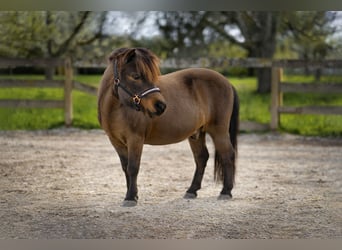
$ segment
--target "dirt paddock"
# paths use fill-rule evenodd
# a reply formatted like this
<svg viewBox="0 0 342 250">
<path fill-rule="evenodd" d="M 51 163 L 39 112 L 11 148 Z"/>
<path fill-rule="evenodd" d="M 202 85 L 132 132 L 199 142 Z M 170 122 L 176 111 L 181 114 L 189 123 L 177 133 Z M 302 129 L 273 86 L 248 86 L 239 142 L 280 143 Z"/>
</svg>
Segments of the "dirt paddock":
<svg viewBox="0 0 342 250">
<path fill-rule="evenodd" d="M 125 180 L 117 156 L 104 133 L 100 130 L 56 129 L 56 130 L 27 132 L 23 131 L 0 132 L 0 239 L 24 238 L 53 239 L 78 238 L 118 238 L 123 239 L 142 238 L 146 239 L 157 238 L 179 239 L 196 238 L 214 239 L 279 238 L 291 239 L 296 238 L 317 238 L 321 239 L 342 238 L 342 139 L 315 138 L 273 134 L 243 134 L 239 136 L 239 151 L 236 181 L 232 200 L 216 200 L 222 186 L 213 182 L 213 147 L 208 137 L 208 147 L 211 155 L 198 198 L 194 200 L 186 200 L 182 198 L 191 181 L 194 169 L 193 159 L 187 142 L 165 146 L 145 146 L 138 180 L 139 188 L 139 205 L 130 209 L 121 206 L 125 191 Z"/>
</svg>

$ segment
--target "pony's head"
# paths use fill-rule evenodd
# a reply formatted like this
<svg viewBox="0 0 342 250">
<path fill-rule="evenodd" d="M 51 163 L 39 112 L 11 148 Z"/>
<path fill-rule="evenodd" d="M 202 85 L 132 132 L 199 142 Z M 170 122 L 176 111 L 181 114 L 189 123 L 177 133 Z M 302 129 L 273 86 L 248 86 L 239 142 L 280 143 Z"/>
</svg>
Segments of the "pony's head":
<svg viewBox="0 0 342 250">
<path fill-rule="evenodd" d="M 132 107 L 139 111 L 146 113 L 151 117 L 160 115 L 165 111 L 166 107 L 165 99 L 160 92 L 160 89 L 155 86 L 156 83 L 160 74 L 158 58 L 150 51 L 144 48 L 121 48 L 112 52 L 109 58 L 109 61 L 113 68 L 114 84 L 114 93 L 121 103 Z"/>
</svg>

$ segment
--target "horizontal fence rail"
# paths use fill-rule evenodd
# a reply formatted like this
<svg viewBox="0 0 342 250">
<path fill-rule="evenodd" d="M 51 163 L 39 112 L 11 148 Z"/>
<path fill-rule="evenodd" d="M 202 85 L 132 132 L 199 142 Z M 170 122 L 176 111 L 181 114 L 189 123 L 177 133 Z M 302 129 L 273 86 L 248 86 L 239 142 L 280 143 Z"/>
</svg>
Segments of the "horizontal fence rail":
<svg viewBox="0 0 342 250">
<path fill-rule="evenodd" d="M 64 118 L 66 126 L 71 126 L 72 122 L 72 96 L 73 72 L 70 58 L 62 60 L 63 59 L 16 59 L 0 58 L 0 68 L 23 67 L 59 67 L 64 66 L 64 80 L 31 80 L 9 79 L 0 79 L 0 88 L 64 88 L 64 96 L 63 100 L 37 100 L 15 99 L 16 100 L 8 99 L 0 99 L 0 107 L 11 108 L 59 108 L 64 109 Z"/>
<path fill-rule="evenodd" d="M 342 113 L 342 107 L 338 106 L 308 106 L 296 107 L 292 107 L 286 106 L 288 107 L 283 106 L 278 108 L 278 112 L 282 113 L 295 114 L 314 114 L 333 115 L 341 115 Z"/>
<path fill-rule="evenodd" d="M 39 67 L 43 68 L 48 67 L 46 66 L 53 67 L 64 66 L 64 60 L 60 58 L 34 58 L 30 59 L 16 58 L 0 58 L 0 68 L 22 67 Z"/>
<path fill-rule="evenodd" d="M 17 108 L 64 108 L 64 101 L 62 100 L 34 100 L 18 99 L 14 100 L 6 99 L 1 99 L 0 102 L 0 107 L 4 107 L 8 108 L 12 107 Z"/>
<path fill-rule="evenodd" d="M 296 60 L 275 60 L 267 58 L 216 58 L 210 59 L 206 58 L 194 59 L 181 59 L 169 58 L 171 59 L 162 60 L 161 67 L 177 68 L 196 67 L 234 67 L 257 68 L 271 68 L 275 67 L 284 68 L 310 67 L 317 68 L 342 68 L 342 60 Z"/>
<path fill-rule="evenodd" d="M 317 84 L 309 83 L 297 83 L 281 82 L 280 87 L 280 91 L 283 93 L 291 93 L 289 92 L 296 93 L 342 93 L 342 84 L 334 83 L 315 83 Z"/>
<path fill-rule="evenodd" d="M 271 67 L 288 68 L 308 67 L 317 68 L 342 68 L 342 60 L 337 59 L 325 60 L 300 60 L 296 59 L 282 60 L 278 60 L 266 58 L 235 58 L 222 57 L 218 58 L 198 58 L 194 59 L 174 58 L 162 59 L 160 66 L 162 68 L 174 68 L 205 67 L 213 68 L 218 67 L 233 67 L 256 68 L 273 68 Z M 108 65 L 102 60 L 100 61 L 86 62 L 80 61 L 76 61 L 73 65 L 77 68 L 104 68 Z"/>
<path fill-rule="evenodd" d="M 91 95 L 95 95 L 96 97 L 98 90 L 98 88 L 96 87 L 91 86 L 80 82 L 74 81 L 73 82 L 73 88 L 80 91 L 87 93 Z"/>
<path fill-rule="evenodd" d="M 283 93 L 303 93 L 336 94 L 342 94 L 342 83 L 298 83 L 286 82 L 282 81 L 283 68 L 275 67 L 272 70 L 271 98 L 271 122 L 270 127 L 274 130 L 278 129 L 280 125 L 280 115 L 285 113 L 290 114 L 303 114 L 326 115 L 342 115 L 342 106 L 283 106 Z M 342 64 L 334 64 L 334 67 L 342 67 Z M 299 65 L 304 65 L 296 62 L 298 66 Z M 325 65 L 329 65 L 329 61 L 328 63 Z"/>
<path fill-rule="evenodd" d="M 0 79 L 0 87 L 7 88 L 62 88 L 64 85 L 64 80 L 28 80 L 8 79 Z"/>
</svg>

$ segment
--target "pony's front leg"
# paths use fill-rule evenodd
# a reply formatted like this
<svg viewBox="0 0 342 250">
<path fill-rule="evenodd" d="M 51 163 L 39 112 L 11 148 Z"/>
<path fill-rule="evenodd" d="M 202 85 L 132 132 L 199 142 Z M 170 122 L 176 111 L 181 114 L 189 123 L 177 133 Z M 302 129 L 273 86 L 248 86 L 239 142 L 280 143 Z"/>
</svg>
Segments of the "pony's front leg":
<svg viewBox="0 0 342 250">
<path fill-rule="evenodd" d="M 126 176 L 127 184 L 127 191 L 125 199 L 123 203 L 123 206 L 129 207 L 137 205 L 138 198 L 137 177 L 139 172 L 141 156 L 143 147 L 143 141 L 139 141 L 135 140 L 133 141 L 128 143 L 128 155 L 127 168 L 125 172 Z"/>
<path fill-rule="evenodd" d="M 128 160 L 128 151 L 126 146 L 122 145 L 118 146 L 114 145 L 115 148 L 117 153 L 118 153 L 120 160 L 123 172 L 124 172 L 126 178 L 126 182 L 127 190 L 129 187 L 129 177 L 127 172 Z"/>
</svg>

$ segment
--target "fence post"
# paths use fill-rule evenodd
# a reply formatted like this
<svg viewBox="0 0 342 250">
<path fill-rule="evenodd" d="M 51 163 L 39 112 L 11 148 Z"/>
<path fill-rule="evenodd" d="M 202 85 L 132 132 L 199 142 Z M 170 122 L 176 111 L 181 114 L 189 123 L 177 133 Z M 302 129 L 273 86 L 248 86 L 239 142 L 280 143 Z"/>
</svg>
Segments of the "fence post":
<svg viewBox="0 0 342 250">
<path fill-rule="evenodd" d="M 282 76 L 282 69 L 277 67 L 272 67 L 272 72 L 271 93 L 271 122 L 270 126 L 271 130 L 277 130 L 280 124 L 280 121 L 279 108 L 282 104 L 282 95 L 280 89 L 280 84 Z"/>
<path fill-rule="evenodd" d="M 64 65 L 65 75 L 64 94 L 64 114 L 65 126 L 69 127 L 72 125 L 73 115 L 72 95 L 73 82 L 73 72 L 70 58 L 66 58 L 65 61 Z"/>
</svg>

